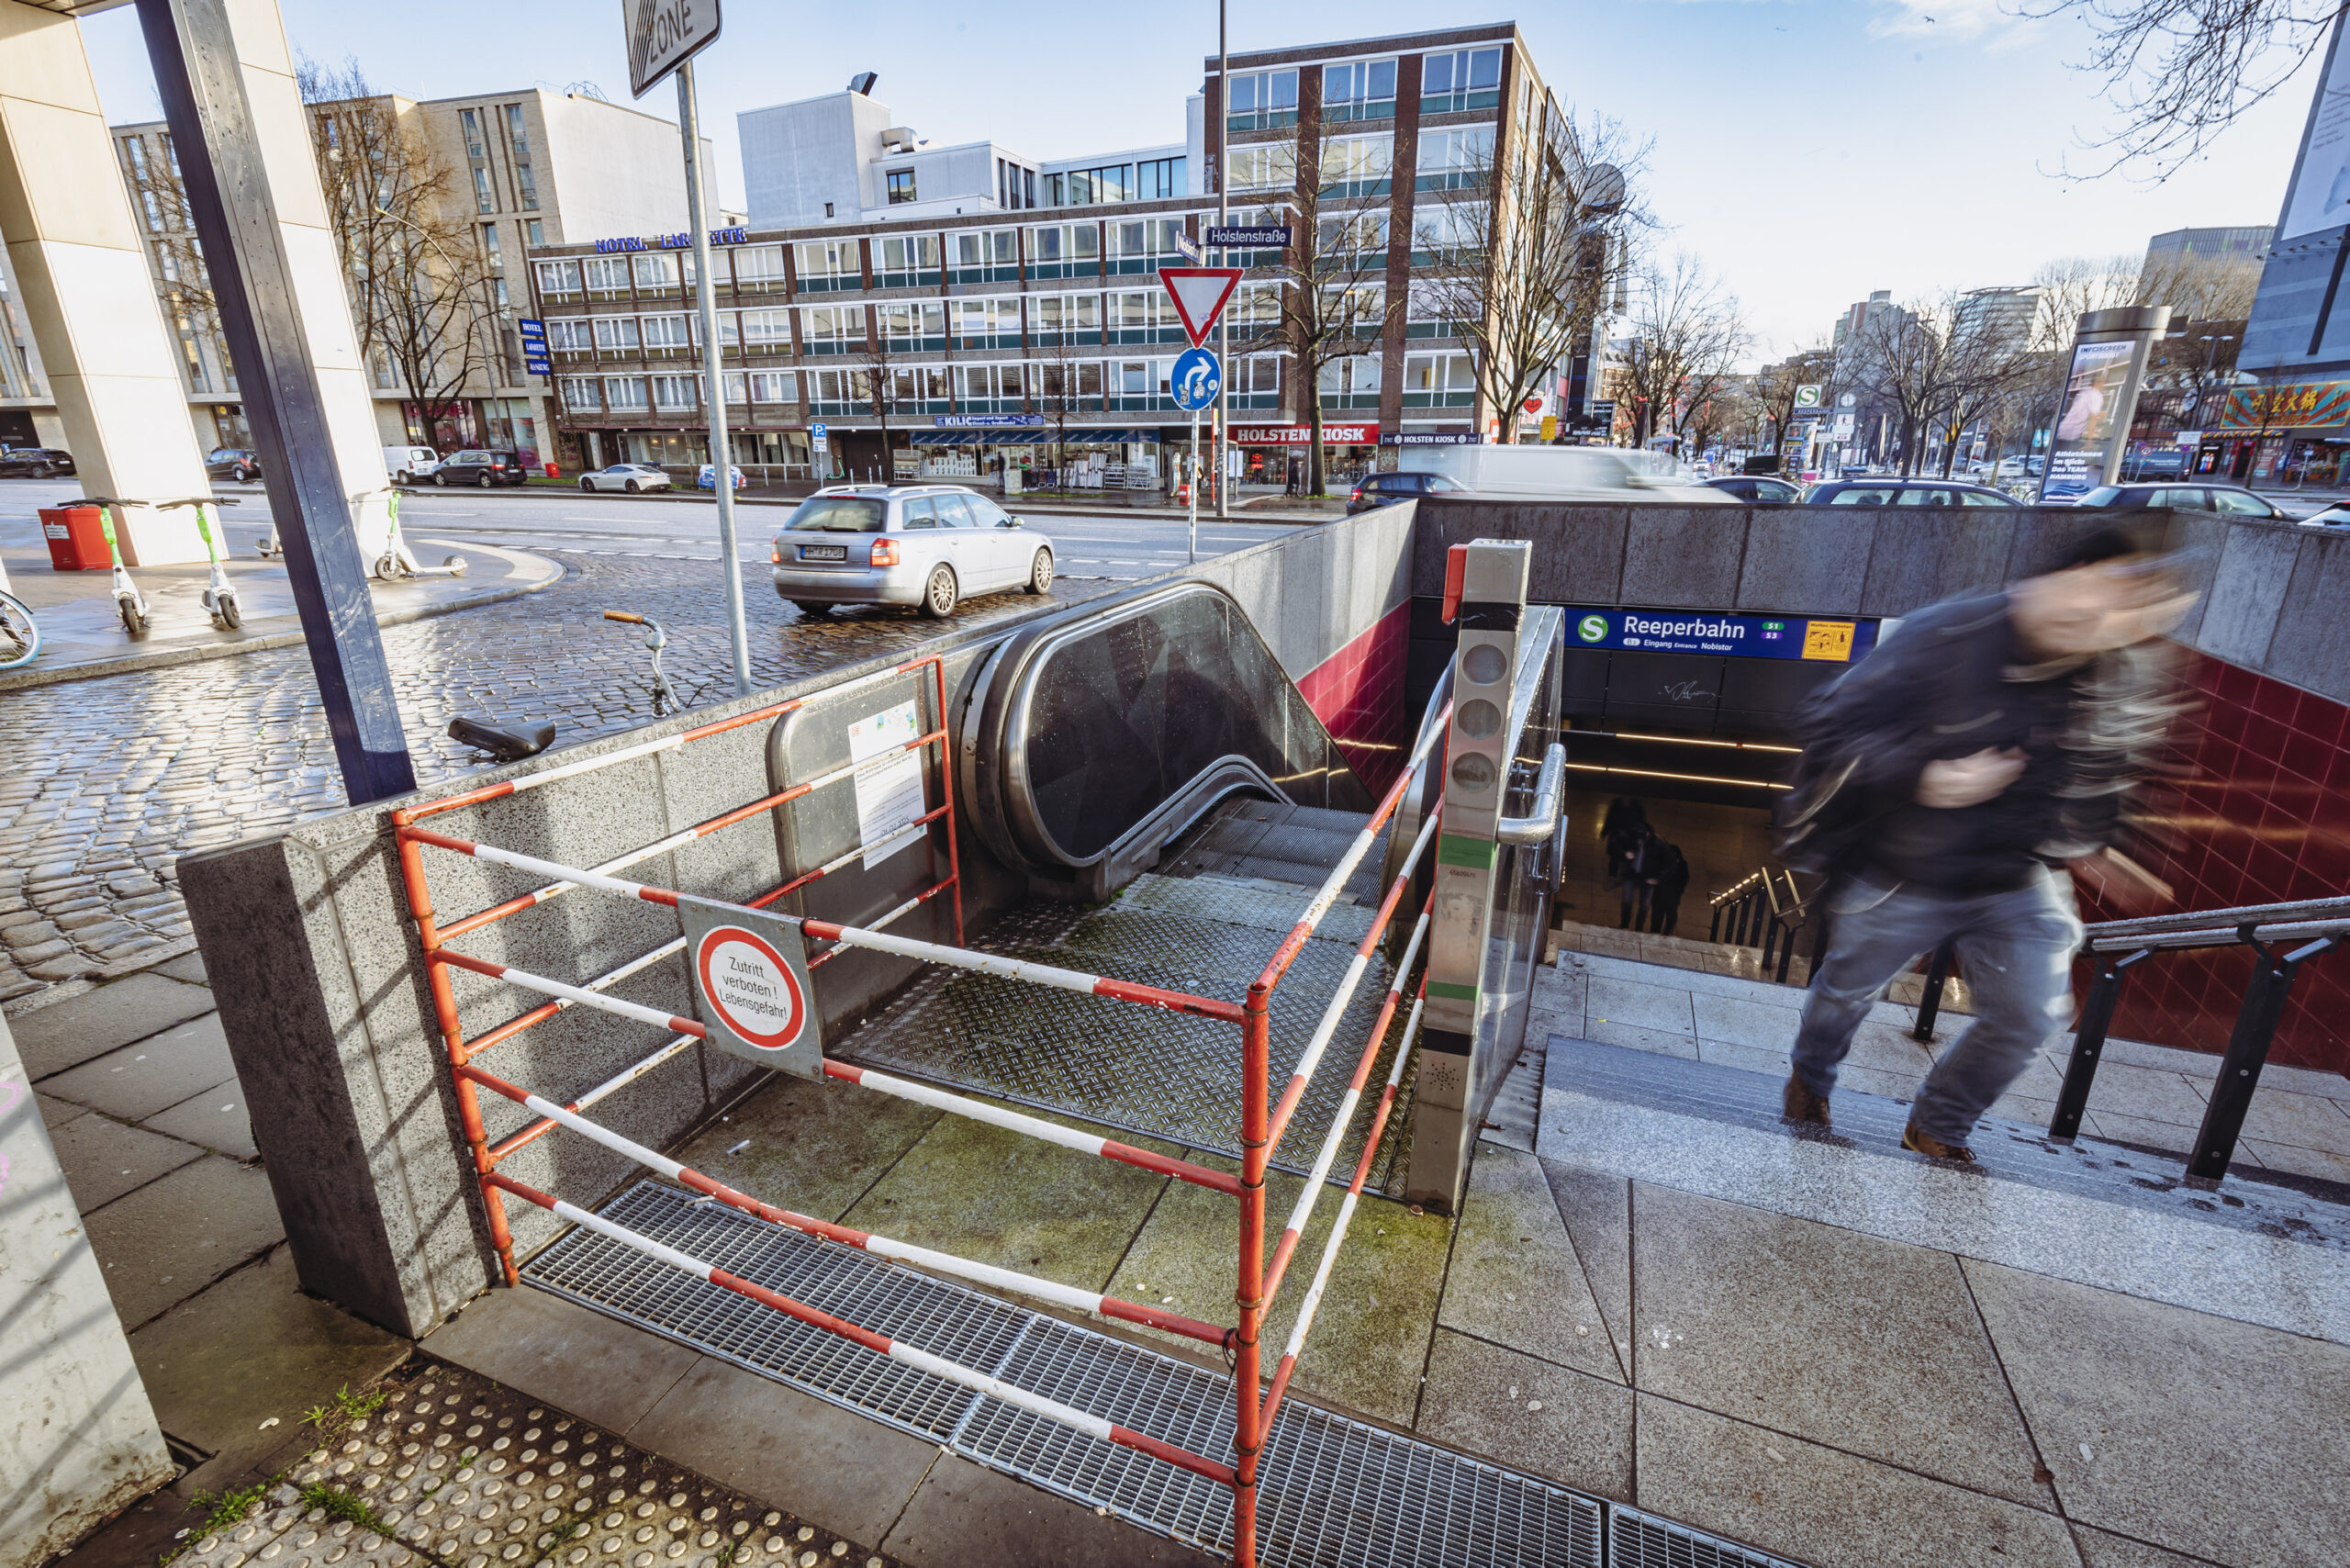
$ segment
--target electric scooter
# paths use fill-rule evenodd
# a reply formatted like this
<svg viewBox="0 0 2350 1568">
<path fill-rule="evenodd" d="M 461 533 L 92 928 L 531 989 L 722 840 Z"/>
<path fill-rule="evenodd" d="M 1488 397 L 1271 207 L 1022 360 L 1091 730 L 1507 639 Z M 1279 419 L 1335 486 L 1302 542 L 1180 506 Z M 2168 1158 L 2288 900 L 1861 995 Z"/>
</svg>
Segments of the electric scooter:
<svg viewBox="0 0 2350 1568">
<path fill-rule="evenodd" d="M 128 503 L 111 498 L 93 497 L 85 498 L 84 503 L 100 509 L 102 528 L 109 548 L 112 575 L 112 589 L 126 633 L 134 637 L 143 636 L 150 629 L 151 610 L 123 562 L 113 510 Z"/>
<path fill-rule="evenodd" d="M 463 555 L 449 554 L 439 567 L 423 567 L 405 544 L 399 527 L 400 490 L 394 487 L 386 490 L 362 493 L 352 498 L 354 509 L 362 502 L 379 495 L 387 497 L 388 529 L 385 549 L 375 564 L 374 575 L 386 581 L 419 576 L 463 577 L 469 567 Z"/>
<path fill-rule="evenodd" d="M 655 620 L 635 613 L 609 610 L 602 613 L 607 621 L 640 625 L 645 629 L 643 645 L 652 653 L 652 671 L 651 690 L 655 716 L 665 715 L 673 708 L 680 709 L 684 706 L 662 669 L 662 656 L 667 642 L 666 632 Z"/>
<path fill-rule="evenodd" d="M 198 497 L 152 503 L 160 510 L 187 507 L 196 509 L 197 532 L 207 545 L 209 566 L 208 584 L 200 597 L 217 629 L 236 630 L 241 626 L 241 615 L 234 585 L 226 573 L 227 542 L 214 508 L 221 504 L 235 504 L 235 498 Z"/>
</svg>

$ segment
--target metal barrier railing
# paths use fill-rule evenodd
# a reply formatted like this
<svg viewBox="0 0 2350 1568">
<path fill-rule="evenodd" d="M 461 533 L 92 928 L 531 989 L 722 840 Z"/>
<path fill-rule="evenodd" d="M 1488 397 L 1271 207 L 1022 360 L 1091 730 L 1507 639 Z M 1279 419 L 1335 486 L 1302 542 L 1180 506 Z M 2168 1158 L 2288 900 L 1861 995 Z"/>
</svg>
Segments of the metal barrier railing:
<svg viewBox="0 0 2350 1568">
<path fill-rule="evenodd" d="M 1826 918 L 1798 889 L 1792 873 L 1782 869 L 1776 875 L 1785 884 L 1784 899 L 1770 868 L 1756 870 L 1711 900 L 1708 941 L 1762 947 L 1762 968 L 1780 983 L 1788 982 L 1796 937 L 1807 924 L 1814 924 L 1812 963 L 1815 969 L 1825 952 L 1828 936 Z"/>
<path fill-rule="evenodd" d="M 494 1247 L 508 1285 L 520 1282 L 503 1201 L 509 1195 L 802 1322 L 1103 1441 L 1136 1450 L 1235 1489 L 1235 1560 L 1247 1568 L 1256 1562 L 1256 1478 L 1264 1439 L 1292 1373 L 1394 1103 L 1420 1016 L 1415 1002 L 1347 1195 L 1269 1394 L 1262 1379 L 1260 1329 L 1366 1086 L 1429 921 L 1424 910 L 1268 1271 L 1264 1234 L 1266 1166 L 1354 996 L 1437 828 L 1433 812 L 1402 862 L 1277 1107 L 1270 1105 L 1270 997 L 1395 812 L 1444 727 L 1432 725 L 1380 804 L 1238 1003 L 981 952 L 965 947 L 943 662 L 934 655 L 809 698 L 785 701 L 667 737 L 393 812 L 401 868 Z M 850 947 L 1233 1024 L 1241 1029 L 1240 1174 L 1236 1176 L 947 1092 L 824 1058 L 822 1075 L 1053 1144 L 1225 1193 L 1238 1200 L 1237 1323 L 1230 1328 L 776 1208 L 638 1144 L 579 1114 L 709 1036 L 705 1024 L 605 994 L 613 984 L 687 947 L 683 936 L 578 985 L 452 950 L 450 941 L 579 889 L 663 905 L 768 915 L 830 946 L 806 962 L 810 969 Z M 875 757 L 810 778 L 592 868 L 575 868 L 420 827 L 420 820 L 666 751 L 924 667 L 930 670 L 937 725 L 883 756 L 939 747 L 942 802 L 882 840 L 885 845 L 945 823 L 948 874 L 866 927 L 772 913 L 769 906 L 876 848 L 863 846 L 739 906 L 623 879 L 613 872 L 775 809 L 874 765 Z M 1237 1416 L 1231 1462 L 1199 1454 L 902 1343 L 711 1265 L 498 1172 L 499 1162 L 560 1126 L 697 1193 L 775 1225 L 957 1278 L 1219 1346 L 1235 1358 Z M 475 1058 L 565 1010 L 579 1005 L 670 1032 L 661 1047 L 565 1106 L 476 1067 Z M 422 850 L 436 848 L 549 879 L 545 885 L 442 925 L 436 919 L 423 866 Z M 451 969 L 504 981 L 551 999 L 469 1039 L 464 1035 Z M 955 945 L 890 935 L 879 928 L 948 891 L 953 893 Z M 536 1120 L 492 1146 L 478 1095 L 484 1090 L 519 1104 Z"/>
</svg>

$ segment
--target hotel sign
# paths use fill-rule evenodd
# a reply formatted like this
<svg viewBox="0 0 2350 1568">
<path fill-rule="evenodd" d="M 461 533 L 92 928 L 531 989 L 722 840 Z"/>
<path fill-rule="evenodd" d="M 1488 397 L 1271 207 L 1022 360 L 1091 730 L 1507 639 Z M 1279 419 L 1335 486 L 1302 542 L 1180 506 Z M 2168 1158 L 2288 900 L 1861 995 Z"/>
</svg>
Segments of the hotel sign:
<svg viewBox="0 0 2350 1568">
<path fill-rule="evenodd" d="M 614 252 L 690 248 L 694 238 L 689 230 L 644 236 L 623 236 L 600 239 L 593 243 L 597 252 Z M 740 226 L 711 230 L 709 241 L 713 245 L 738 244 L 747 242 L 747 230 Z"/>
</svg>

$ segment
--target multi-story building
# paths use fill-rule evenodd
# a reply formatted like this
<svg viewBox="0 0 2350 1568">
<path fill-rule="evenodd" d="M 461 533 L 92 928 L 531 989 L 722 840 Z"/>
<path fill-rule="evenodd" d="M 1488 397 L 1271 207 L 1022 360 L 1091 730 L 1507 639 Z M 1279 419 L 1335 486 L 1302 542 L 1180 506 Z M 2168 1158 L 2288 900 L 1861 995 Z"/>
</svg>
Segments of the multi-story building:
<svg viewBox="0 0 2350 1568">
<path fill-rule="evenodd" d="M 1313 168 L 1365 221 L 1363 285 L 1399 304 L 1371 312 L 1359 349 L 1329 360 L 1308 387 L 1279 335 L 1281 252 L 1234 252 L 1250 271 L 1229 311 L 1236 335 L 1225 381 L 1233 436 L 1258 472 L 1303 447 L 1310 397 L 1319 397 L 1330 461 L 1358 466 L 1408 437 L 1472 440 L 1490 427 L 1463 342 L 1411 286 L 1476 171 L 1505 166 L 1516 138 L 1563 125 L 1511 24 L 1234 54 L 1228 92 L 1209 58 L 1201 92 L 1187 102 L 1185 143 L 1047 161 L 981 140 L 934 150 L 864 90 L 746 112 L 740 118 L 751 223 L 713 252 L 737 462 L 807 464 L 811 425 L 827 425 L 832 472 L 893 472 L 921 461 L 935 473 L 1058 458 L 1165 474 L 1159 450 L 1189 433 L 1169 393 L 1169 369 L 1187 340 L 1157 273 L 1215 219 L 1214 170 L 1226 165 L 1233 222 L 1282 222 L 1304 197 L 1298 170 Z M 693 463 L 706 459 L 691 299 L 675 235 L 533 249 L 533 279 L 556 368 L 563 429 L 581 441 L 583 460 Z"/>
<path fill-rule="evenodd" d="M 39 352 L 18 301 L 14 269 L 0 247 L 0 447 L 36 446 L 64 447 L 62 425 L 47 384 Z"/>
<path fill-rule="evenodd" d="M 385 444 L 422 443 L 446 451 L 487 444 L 554 458 L 552 387 L 526 371 L 516 325 L 531 303 L 523 257 L 532 248 L 681 226 L 686 210 L 684 174 L 676 124 L 588 95 L 527 89 L 421 102 L 393 95 L 313 104 L 322 128 L 360 102 L 370 108 L 362 124 L 412 139 L 419 162 L 437 176 L 419 218 L 470 248 L 462 298 L 451 304 L 454 328 L 443 327 L 467 367 L 454 396 L 438 397 L 429 413 L 402 374 L 399 356 L 377 343 L 368 352 L 379 425 Z M 199 438 L 223 446 L 250 444 L 240 396 L 185 199 L 168 128 L 158 122 L 114 128 L 121 170 L 146 238 L 150 271 L 181 341 L 186 387 Z M 715 169 L 705 140 L 702 162 L 707 183 Z M 347 254 L 347 274 L 366 263 Z"/>
<path fill-rule="evenodd" d="M 2156 235 L 2149 240 L 2142 270 L 2153 273 L 2167 260 L 2184 255 L 2258 263 L 2266 255 L 2276 230 L 2269 225 L 2180 229 Z"/>
</svg>

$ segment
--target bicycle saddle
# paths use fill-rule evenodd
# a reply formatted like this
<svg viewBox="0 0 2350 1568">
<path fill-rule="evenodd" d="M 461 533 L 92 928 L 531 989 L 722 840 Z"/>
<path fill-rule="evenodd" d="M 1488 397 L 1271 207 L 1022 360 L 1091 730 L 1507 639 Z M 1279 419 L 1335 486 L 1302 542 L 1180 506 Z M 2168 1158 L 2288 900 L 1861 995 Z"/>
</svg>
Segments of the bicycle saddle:
<svg viewBox="0 0 2350 1568">
<path fill-rule="evenodd" d="M 517 761 L 541 752 L 553 743 L 557 726 L 553 722 L 532 725 L 503 725 L 462 715 L 453 718 L 446 730 L 448 736 L 489 754 L 501 763 Z"/>
</svg>

